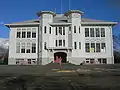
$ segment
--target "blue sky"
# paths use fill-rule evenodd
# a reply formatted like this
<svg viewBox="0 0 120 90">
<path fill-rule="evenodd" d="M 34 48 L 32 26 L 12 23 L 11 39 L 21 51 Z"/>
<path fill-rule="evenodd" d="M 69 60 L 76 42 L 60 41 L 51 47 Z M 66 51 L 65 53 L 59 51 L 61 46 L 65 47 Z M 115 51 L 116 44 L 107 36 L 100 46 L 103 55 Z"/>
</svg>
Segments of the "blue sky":
<svg viewBox="0 0 120 90">
<path fill-rule="evenodd" d="M 22 21 L 27 20 L 38 18 L 36 15 L 37 12 L 43 10 L 49 10 L 56 11 L 56 13 L 61 13 L 61 0 L 8 0 L 0 0 L 1 1 L 0 4 L 0 38 L 8 38 L 9 36 L 9 29 L 3 25 L 3 23 L 5 24 L 9 23 Z M 113 28 L 113 34 L 118 35 L 116 34 L 120 34 L 120 0 L 70 0 L 71 4 L 71 9 L 77 9 L 83 11 L 85 13 L 83 17 L 95 19 L 109 21 L 115 21 L 119 23 L 118 25 Z M 69 10 L 69 0 L 62 0 L 63 4 L 62 14 L 63 13 Z"/>
</svg>

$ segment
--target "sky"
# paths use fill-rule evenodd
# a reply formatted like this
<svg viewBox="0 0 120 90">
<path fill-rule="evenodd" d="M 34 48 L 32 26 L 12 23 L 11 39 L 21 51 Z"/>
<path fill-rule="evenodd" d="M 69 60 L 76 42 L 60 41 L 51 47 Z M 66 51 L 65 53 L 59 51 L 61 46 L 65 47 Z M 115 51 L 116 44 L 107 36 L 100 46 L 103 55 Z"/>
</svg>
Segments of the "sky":
<svg viewBox="0 0 120 90">
<path fill-rule="evenodd" d="M 68 11 L 69 9 L 69 0 L 62 0 L 62 10 L 61 7 L 61 0 L 0 0 L 1 1 L 0 4 L 0 38 L 9 38 L 9 32 L 10 30 L 6 27 L 3 25 L 6 24 L 16 22 L 20 22 L 22 21 L 34 19 L 38 18 L 36 14 L 38 12 L 42 10 L 50 10 L 57 13 L 58 14 L 64 13 Z M 113 27 L 113 34 L 116 35 L 120 34 L 120 0 L 70 0 L 70 9 L 73 10 L 80 10 L 84 12 L 84 15 L 81 17 L 95 19 L 100 20 L 111 21 L 118 22 L 118 24 L 117 25 Z"/>
</svg>

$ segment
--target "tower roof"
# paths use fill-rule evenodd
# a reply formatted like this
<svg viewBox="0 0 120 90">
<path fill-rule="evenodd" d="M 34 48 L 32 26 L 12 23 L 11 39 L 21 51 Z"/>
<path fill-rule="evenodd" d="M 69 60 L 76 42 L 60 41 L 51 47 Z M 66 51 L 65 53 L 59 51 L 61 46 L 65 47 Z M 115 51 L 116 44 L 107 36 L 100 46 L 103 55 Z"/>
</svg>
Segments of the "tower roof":
<svg viewBox="0 0 120 90">
<path fill-rule="evenodd" d="M 71 10 L 67 12 L 63 15 L 67 16 L 72 13 L 78 13 L 83 15 L 85 13 L 79 10 Z"/>
<path fill-rule="evenodd" d="M 56 16 L 56 14 L 54 12 L 50 11 L 41 11 L 37 13 L 37 15 L 38 17 L 42 15 L 43 14 L 53 14 L 51 15 Z"/>
</svg>

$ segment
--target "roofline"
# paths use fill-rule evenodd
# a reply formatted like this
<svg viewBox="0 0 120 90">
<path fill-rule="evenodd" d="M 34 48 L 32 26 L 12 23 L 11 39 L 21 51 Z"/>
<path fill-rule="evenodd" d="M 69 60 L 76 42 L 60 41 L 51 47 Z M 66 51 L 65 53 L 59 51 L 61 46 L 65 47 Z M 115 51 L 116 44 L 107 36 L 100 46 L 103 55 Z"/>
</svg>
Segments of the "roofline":
<svg viewBox="0 0 120 90">
<path fill-rule="evenodd" d="M 118 23 L 116 22 L 81 22 L 81 24 L 105 24 L 112 25 L 116 25 Z"/>
<path fill-rule="evenodd" d="M 21 23 L 15 23 L 17 24 L 13 23 L 15 24 L 3 24 L 8 27 L 12 26 L 16 26 L 29 25 L 39 25 L 39 23 L 23 23 L 25 24 Z"/>
</svg>

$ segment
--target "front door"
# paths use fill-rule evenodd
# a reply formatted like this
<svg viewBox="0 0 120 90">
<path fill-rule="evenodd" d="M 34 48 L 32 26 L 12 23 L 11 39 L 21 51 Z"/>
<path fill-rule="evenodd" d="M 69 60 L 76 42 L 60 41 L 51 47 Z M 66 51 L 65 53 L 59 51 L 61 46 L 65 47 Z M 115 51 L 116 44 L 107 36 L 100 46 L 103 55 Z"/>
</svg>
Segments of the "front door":
<svg viewBox="0 0 120 90">
<path fill-rule="evenodd" d="M 63 52 L 57 52 L 55 53 L 54 54 L 54 59 L 55 61 L 59 59 L 61 59 L 62 64 L 63 63 L 67 63 L 67 54 Z"/>
</svg>

